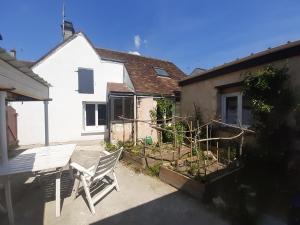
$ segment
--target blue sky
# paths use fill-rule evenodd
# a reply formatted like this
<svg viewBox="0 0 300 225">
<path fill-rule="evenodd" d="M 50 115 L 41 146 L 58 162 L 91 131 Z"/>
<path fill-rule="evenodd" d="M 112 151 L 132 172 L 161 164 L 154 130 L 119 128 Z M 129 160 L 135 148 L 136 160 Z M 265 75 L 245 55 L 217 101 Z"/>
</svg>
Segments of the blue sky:
<svg viewBox="0 0 300 225">
<path fill-rule="evenodd" d="M 173 62 L 188 74 L 194 67 L 210 68 L 249 54 L 290 41 L 300 39 L 300 0 L 199 0 L 192 1 L 146 0 L 112 0 L 108 1 L 92 0 L 66 0 L 66 18 L 72 21 L 76 30 L 84 31 L 97 47 L 109 48 L 122 51 L 138 51 L 143 55 L 165 59 Z M 0 32 L 3 38 L 0 42 L 0 46 L 8 50 L 16 48 L 18 59 L 36 60 L 62 40 L 60 25 L 62 20 L 62 0 L 28 0 L 24 1 L 8 0 L 0 0 Z"/>
</svg>

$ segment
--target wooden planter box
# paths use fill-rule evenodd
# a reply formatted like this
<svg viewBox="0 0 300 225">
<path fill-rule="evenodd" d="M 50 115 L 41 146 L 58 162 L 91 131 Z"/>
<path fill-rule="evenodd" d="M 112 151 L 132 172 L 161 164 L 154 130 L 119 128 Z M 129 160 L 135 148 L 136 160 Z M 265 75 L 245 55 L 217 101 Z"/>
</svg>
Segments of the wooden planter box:
<svg viewBox="0 0 300 225">
<path fill-rule="evenodd" d="M 167 168 L 168 167 L 162 166 L 160 168 L 159 178 L 164 182 L 169 184 L 174 187 L 187 193 L 199 199 L 201 199 L 205 190 L 206 184 L 192 179 L 186 176 Z"/>
<path fill-rule="evenodd" d="M 123 151 L 122 160 L 126 161 L 135 165 L 140 168 L 145 169 L 147 166 L 147 162 L 149 167 L 153 166 L 158 163 L 159 163 L 158 161 L 151 159 L 148 158 L 146 163 L 146 161 L 145 158 L 131 153 L 126 151 Z"/>
</svg>

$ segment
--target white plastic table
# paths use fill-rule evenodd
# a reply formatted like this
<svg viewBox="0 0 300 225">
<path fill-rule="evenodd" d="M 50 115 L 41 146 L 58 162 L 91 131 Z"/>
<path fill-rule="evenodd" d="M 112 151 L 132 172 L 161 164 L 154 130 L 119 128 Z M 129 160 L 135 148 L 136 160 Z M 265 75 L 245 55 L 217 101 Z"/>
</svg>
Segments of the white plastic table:
<svg viewBox="0 0 300 225">
<path fill-rule="evenodd" d="M 54 169 L 57 171 L 56 182 L 56 216 L 59 217 L 60 215 L 60 201 L 61 203 L 60 194 L 60 183 L 61 173 L 64 167 L 68 166 L 70 164 L 70 160 L 76 146 L 75 144 L 69 144 L 65 145 L 48 146 L 33 148 L 26 150 L 20 154 L 15 157 L 11 159 L 5 164 L 0 166 L 0 177 L 5 177 L 5 191 L 7 207 L 8 214 L 10 223 L 13 224 L 14 219 L 13 216 L 13 211 L 12 207 L 11 196 L 9 176 L 22 173 L 32 172 L 36 172 L 46 170 Z"/>
</svg>

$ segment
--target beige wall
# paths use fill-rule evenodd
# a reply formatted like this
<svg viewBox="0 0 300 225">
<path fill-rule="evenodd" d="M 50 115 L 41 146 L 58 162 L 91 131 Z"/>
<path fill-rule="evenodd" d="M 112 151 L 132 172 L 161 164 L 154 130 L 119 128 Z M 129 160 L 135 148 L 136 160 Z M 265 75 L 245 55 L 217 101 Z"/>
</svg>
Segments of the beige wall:
<svg viewBox="0 0 300 225">
<path fill-rule="evenodd" d="M 138 104 L 137 113 L 137 119 L 140 120 L 145 120 L 149 121 L 151 120 L 150 113 L 148 112 L 156 107 L 156 101 L 152 98 L 154 97 L 138 97 L 137 104 Z M 140 122 L 139 121 L 137 127 L 138 139 L 143 139 L 147 136 L 151 136 L 153 141 L 156 142 L 157 142 L 157 132 L 156 130 L 151 128 L 148 124 Z"/>
<path fill-rule="evenodd" d="M 215 87 L 218 86 L 233 83 L 242 81 L 246 77 L 247 72 L 254 71 L 265 66 L 254 67 L 250 69 L 244 70 L 239 71 L 221 76 L 187 85 L 182 87 L 181 106 L 181 116 L 194 116 L 194 103 L 200 107 L 204 121 L 207 121 L 213 118 L 220 118 L 219 102 L 220 102 L 219 98 L 218 91 Z M 289 69 L 289 73 L 291 78 L 291 83 L 293 88 L 297 93 L 298 99 L 300 99 L 300 94 L 299 90 L 300 84 L 300 56 L 296 56 L 285 60 L 278 61 L 273 63 L 274 66 L 280 66 L 287 65 Z"/>
<path fill-rule="evenodd" d="M 112 143 L 116 143 L 119 141 L 133 141 L 133 127 L 132 123 L 112 123 L 110 133 L 111 131 L 111 136 L 110 138 Z"/>
<path fill-rule="evenodd" d="M 134 132 L 132 123 L 114 123 L 112 124 L 111 125 L 111 140 L 114 144 L 118 141 L 133 141 L 133 132 Z M 156 101 L 152 98 L 154 97 L 138 97 L 137 102 L 138 105 L 137 110 L 137 119 L 140 120 L 144 120 L 149 121 L 151 120 L 150 113 L 148 112 L 156 107 Z M 157 143 L 157 134 L 156 130 L 151 128 L 147 123 L 138 122 L 137 125 L 137 138 L 139 139 L 143 139 L 147 136 L 151 136 L 153 141 Z"/>
</svg>

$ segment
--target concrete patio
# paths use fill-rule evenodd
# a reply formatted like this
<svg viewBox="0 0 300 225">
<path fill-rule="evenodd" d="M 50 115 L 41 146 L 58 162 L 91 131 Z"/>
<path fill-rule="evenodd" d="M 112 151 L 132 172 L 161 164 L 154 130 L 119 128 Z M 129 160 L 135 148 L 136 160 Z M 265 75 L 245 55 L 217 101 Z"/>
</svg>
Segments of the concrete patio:
<svg viewBox="0 0 300 225">
<path fill-rule="evenodd" d="M 12 182 L 13 200 L 16 224 L 36 225 L 40 224 L 49 225 L 60 224 L 69 225 L 126 224 L 181 224 L 227 224 L 216 215 L 210 212 L 198 201 L 168 185 L 155 178 L 139 173 L 135 173 L 134 171 L 120 162 L 116 172 L 118 177 L 120 188 L 120 192 L 114 190 L 96 204 L 96 214 L 92 215 L 86 203 L 84 195 L 79 195 L 75 200 L 71 194 L 73 183 L 67 172 L 62 175 L 62 194 L 65 198 L 62 205 L 61 217 L 55 218 L 54 183 L 55 174 L 48 174 L 43 176 L 38 179 L 29 178 L 28 176 L 15 176 Z M 79 145 L 71 159 L 85 166 L 90 166 L 96 161 L 99 155 L 99 147 L 96 151 L 92 146 L 83 145 Z M 0 224 L 4 225 L 8 224 L 6 215 L 0 213 Z"/>
</svg>

